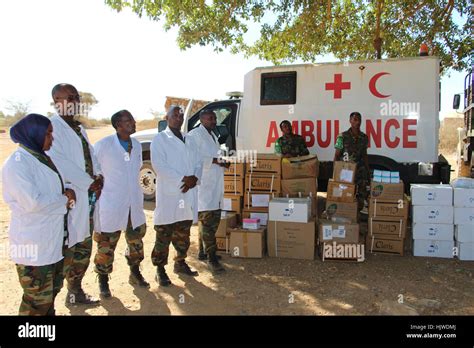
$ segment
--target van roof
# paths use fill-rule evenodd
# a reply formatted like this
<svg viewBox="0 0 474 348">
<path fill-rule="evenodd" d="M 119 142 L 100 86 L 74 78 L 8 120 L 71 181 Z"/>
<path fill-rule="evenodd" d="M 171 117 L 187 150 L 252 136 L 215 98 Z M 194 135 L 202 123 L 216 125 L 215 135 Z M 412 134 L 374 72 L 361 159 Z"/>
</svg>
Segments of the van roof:
<svg viewBox="0 0 474 348">
<path fill-rule="evenodd" d="M 306 68 L 315 66 L 328 65 L 338 65 L 346 63 L 346 61 L 337 61 L 333 62 L 310 63 L 296 64 L 289 64 L 283 65 L 265 66 L 257 67 L 251 71 L 258 70 L 288 68 L 296 69 L 294 68 Z M 409 57 L 397 58 L 377 59 L 369 60 L 347 61 L 348 64 L 372 63 L 381 62 L 401 61 L 418 60 L 423 60 L 440 59 L 436 56 L 420 56 L 418 57 Z"/>
</svg>

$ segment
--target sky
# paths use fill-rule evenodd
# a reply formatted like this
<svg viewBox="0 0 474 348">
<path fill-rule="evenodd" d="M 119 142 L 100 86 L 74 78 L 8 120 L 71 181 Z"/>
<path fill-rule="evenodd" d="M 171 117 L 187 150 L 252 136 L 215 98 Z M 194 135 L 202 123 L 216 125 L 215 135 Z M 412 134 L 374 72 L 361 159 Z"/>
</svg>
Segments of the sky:
<svg viewBox="0 0 474 348">
<path fill-rule="evenodd" d="M 0 5 L 0 111 L 11 113 L 7 108 L 9 101 L 29 103 L 31 112 L 46 114 L 53 111 L 50 92 L 54 85 L 61 82 L 71 83 L 81 91 L 92 93 L 99 102 L 91 111 L 90 118 L 108 118 L 117 111 L 126 108 L 138 119 L 152 118 L 150 110 L 164 111 L 165 96 L 170 96 L 209 100 L 226 98 L 225 93 L 231 91 L 243 91 L 244 74 L 256 67 L 273 65 L 269 62 L 227 53 L 215 53 L 211 47 L 194 47 L 185 51 L 179 49 L 176 42 L 176 30 L 164 31 L 162 22 L 155 22 L 127 11 L 117 13 L 100 0 L 1 0 Z M 440 119 L 453 111 L 451 107 L 454 94 L 462 92 L 465 73 L 452 72 L 450 77 L 442 78 L 441 106 Z M 323 56 L 315 62 L 335 61 L 331 56 Z"/>
</svg>

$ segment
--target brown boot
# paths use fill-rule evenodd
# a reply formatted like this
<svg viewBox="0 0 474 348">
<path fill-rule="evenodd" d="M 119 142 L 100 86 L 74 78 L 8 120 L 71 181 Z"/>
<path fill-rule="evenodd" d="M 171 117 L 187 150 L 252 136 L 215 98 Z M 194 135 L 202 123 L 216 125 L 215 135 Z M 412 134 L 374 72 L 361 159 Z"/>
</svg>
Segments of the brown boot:
<svg viewBox="0 0 474 348">
<path fill-rule="evenodd" d="M 132 265 L 134 266 L 130 266 L 131 274 L 130 272 L 129 280 L 129 284 L 133 285 L 137 285 L 140 287 L 149 288 L 150 284 L 145 280 L 140 271 L 139 266 L 140 265 Z"/>
</svg>

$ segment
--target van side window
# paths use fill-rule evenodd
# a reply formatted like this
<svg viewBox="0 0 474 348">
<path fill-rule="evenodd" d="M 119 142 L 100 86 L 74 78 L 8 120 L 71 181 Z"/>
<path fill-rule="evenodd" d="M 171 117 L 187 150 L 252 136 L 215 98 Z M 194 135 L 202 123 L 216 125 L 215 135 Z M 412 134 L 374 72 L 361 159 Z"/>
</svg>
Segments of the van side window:
<svg viewBox="0 0 474 348">
<path fill-rule="evenodd" d="M 265 73 L 261 74 L 261 86 L 260 105 L 273 105 L 292 104 L 296 104 L 296 71 L 290 71 L 292 72 L 287 72 Z"/>
</svg>

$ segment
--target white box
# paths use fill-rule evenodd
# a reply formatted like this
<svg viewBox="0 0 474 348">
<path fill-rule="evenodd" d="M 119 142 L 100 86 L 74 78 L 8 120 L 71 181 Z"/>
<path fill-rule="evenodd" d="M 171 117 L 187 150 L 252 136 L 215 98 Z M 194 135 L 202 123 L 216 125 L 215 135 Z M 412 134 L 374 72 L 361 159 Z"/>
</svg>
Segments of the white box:
<svg viewBox="0 0 474 348">
<path fill-rule="evenodd" d="M 474 209 L 474 189 L 466 188 L 455 188 L 453 189 L 454 193 L 454 206 L 457 207 L 473 207 Z"/>
<path fill-rule="evenodd" d="M 432 184 L 411 184 L 410 192 L 412 199 L 412 205 L 420 205 L 443 206 L 452 206 L 453 198 L 453 190 L 450 185 Z"/>
<path fill-rule="evenodd" d="M 260 227 L 260 219 L 256 218 L 251 219 L 253 218 L 248 219 L 248 218 L 242 220 L 242 227 L 243 229 L 258 230 Z"/>
<path fill-rule="evenodd" d="M 382 177 L 380 176 L 374 176 L 373 178 L 373 182 L 382 182 Z"/>
<path fill-rule="evenodd" d="M 273 221 L 288 222 L 294 222 L 307 223 L 311 218 L 311 200 L 306 198 L 275 198 L 270 201 L 269 206 L 269 220 Z"/>
<path fill-rule="evenodd" d="M 453 206 L 420 206 L 413 205 L 413 223 L 431 223 L 442 224 L 440 223 L 449 224 L 453 224 Z"/>
<path fill-rule="evenodd" d="M 399 172 L 390 172 L 390 183 L 399 183 L 400 181 L 400 179 Z"/>
<path fill-rule="evenodd" d="M 375 169 L 373 172 L 374 177 L 377 176 L 382 177 L 382 171 L 380 170 Z"/>
<path fill-rule="evenodd" d="M 436 257 L 445 258 L 453 258 L 454 254 L 454 241 L 446 241 L 428 240 L 414 239 L 413 252 L 415 256 Z"/>
<path fill-rule="evenodd" d="M 474 261 L 474 243 L 470 243 L 458 242 L 457 245 L 458 250 L 457 251 L 459 260 L 468 261 Z"/>
<path fill-rule="evenodd" d="M 268 213 L 263 213 L 251 212 L 250 214 L 250 218 L 255 219 L 253 218 L 260 219 L 260 225 L 264 225 L 265 226 L 267 225 L 268 217 Z"/>
<path fill-rule="evenodd" d="M 270 198 L 269 194 L 256 194 L 252 192 L 251 198 L 252 206 L 253 207 L 268 207 L 269 205 L 269 198 Z"/>
<path fill-rule="evenodd" d="M 414 223 L 412 232 L 414 239 L 433 240 L 441 240 L 452 241 L 454 234 L 454 226 L 451 224 L 434 224 L 418 223 Z"/>
<path fill-rule="evenodd" d="M 472 225 L 455 225 L 455 237 L 456 241 L 461 242 L 463 242 L 474 243 L 474 226 Z"/>
<path fill-rule="evenodd" d="M 382 178 L 381 182 L 384 183 L 391 183 L 391 181 L 390 176 L 382 176 Z"/>
<path fill-rule="evenodd" d="M 454 207 L 454 224 L 459 225 L 464 225 L 464 224 L 468 225 L 470 224 L 474 229 L 474 208 L 470 207 Z"/>
</svg>

